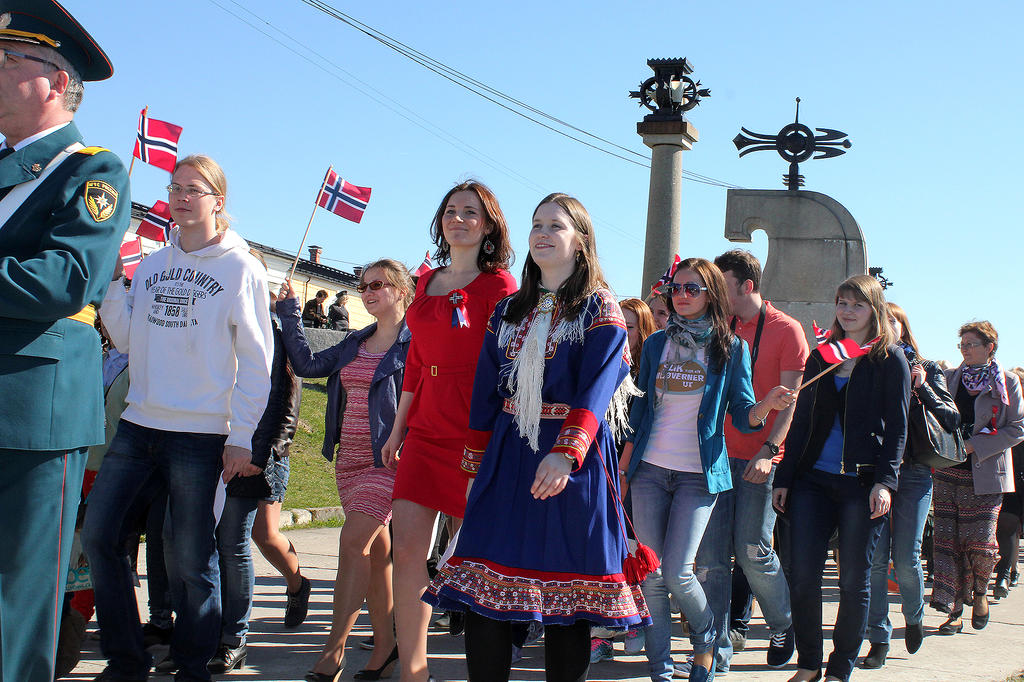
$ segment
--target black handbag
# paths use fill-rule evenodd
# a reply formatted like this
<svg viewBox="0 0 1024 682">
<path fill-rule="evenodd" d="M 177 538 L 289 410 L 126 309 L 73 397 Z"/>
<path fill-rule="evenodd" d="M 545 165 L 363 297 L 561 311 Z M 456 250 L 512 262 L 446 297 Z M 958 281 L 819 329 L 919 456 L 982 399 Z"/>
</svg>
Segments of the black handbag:
<svg viewBox="0 0 1024 682">
<path fill-rule="evenodd" d="M 967 456 L 964 441 L 958 429 L 947 431 L 932 412 L 914 395 L 909 410 L 908 434 L 912 460 L 916 462 L 934 469 L 944 469 L 966 462 Z"/>
</svg>

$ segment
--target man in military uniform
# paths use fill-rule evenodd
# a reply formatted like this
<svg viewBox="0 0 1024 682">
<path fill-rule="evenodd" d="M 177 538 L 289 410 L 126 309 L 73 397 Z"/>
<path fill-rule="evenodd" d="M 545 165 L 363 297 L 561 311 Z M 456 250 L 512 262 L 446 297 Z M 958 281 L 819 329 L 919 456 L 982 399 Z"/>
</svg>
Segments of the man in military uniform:
<svg viewBox="0 0 1024 682">
<path fill-rule="evenodd" d="M 93 326 L 95 311 L 109 284 L 130 214 L 127 173 L 119 159 L 109 151 L 83 146 L 73 119 L 83 93 L 83 82 L 111 77 L 112 65 L 94 40 L 63 7 L 53 0 L 0 0 L 0 134 L 5 138 L 0 147 L 0 411 L 0 679 L 4 682 L 51 682 L 53 675 L 57 629 L 88 446 L 104 442 L 100 339 Z"/>
</svg>

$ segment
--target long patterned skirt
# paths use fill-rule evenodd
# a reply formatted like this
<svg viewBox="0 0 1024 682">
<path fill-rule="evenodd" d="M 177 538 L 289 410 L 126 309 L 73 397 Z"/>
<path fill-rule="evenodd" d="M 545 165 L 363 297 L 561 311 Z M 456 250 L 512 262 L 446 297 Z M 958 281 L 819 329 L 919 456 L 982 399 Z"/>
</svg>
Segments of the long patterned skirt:
<svg viewBox="0 0 1024 682">
<path fill-rule="evenodd" d="M 945 613 L 955 613 L 961 610 L 964 604 L 973 605 L 974 597 L 985 593 L 998 556 L 998 545 L 996 539 L 996 527 L 1003 496 L 999 493 L 978 495 L 974 492 L 972 471 L 966 469 L 951 468 L 934 472 L 934 580 L 930 606 Z"/>
</svg>

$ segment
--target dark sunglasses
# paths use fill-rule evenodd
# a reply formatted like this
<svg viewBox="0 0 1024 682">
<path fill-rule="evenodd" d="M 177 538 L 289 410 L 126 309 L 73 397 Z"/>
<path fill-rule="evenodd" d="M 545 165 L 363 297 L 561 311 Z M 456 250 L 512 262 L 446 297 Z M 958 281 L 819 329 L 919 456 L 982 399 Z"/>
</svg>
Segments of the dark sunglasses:
<svg viewBox="0 0 1024 682">
<path fill-rule="evenodd" d="M 675 295 L 681 290 L 687 296 L 691 298 L 696 298 L 702 293 L 707 291 L 707 287 L 699 285 L 693 282 L 689 282 L 682 284 L 671 282 L 663 286 L 664 292 L 670 295 Z"/>
<path fill-rule="evenodd" d="M 391 283 L 381 280 L 376 280 L 368 283 L 361 283 L 356 288 L 357 293 L 363 293 L 368 290 L 377 291 L 386 286 L 392 286 Z"/>
</svg>

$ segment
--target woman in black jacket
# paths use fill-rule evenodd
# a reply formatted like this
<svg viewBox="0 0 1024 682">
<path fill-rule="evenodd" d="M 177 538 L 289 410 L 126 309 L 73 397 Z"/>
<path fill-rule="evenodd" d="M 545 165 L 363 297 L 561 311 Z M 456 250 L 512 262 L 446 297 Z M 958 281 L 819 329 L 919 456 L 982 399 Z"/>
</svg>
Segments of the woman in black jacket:
<svg viewBox="0 0 1024 682">
<path fill-rule="evenodd" d="M 912 443 L 909 436 L 899 475 L 899 489 L 893 495 L 890 523 L 882 525 L 871 568 L 871 595 L 868 628 L 868 638 L 872 647 L 862 663 L 865 668 L 879 668 L 885 664 L 892 628 L 888 615 L 889 609 L 888 589 L 889 563 L 891 558 L 896 576 L 905 623 L 904 641 L 908 652 L 914 654 L 920 647 L 923 639 L 924 587 L 921 553 L 923 533 L 931 507 L 932 491 L 932 473 L 929 465 L 914 460 Z M 943 372 L 936 363 L 921 358 L 905 312 L 900 306 L 888 301 L 889 321 L 898 340 L 898 344 L 911 367 L 913 390 L 911 401 L 918 401 L 937 418 L 943 428 L 950 432 L 959 427 L 960 415 L 948 390 Z"/>
<path fill-rule="evenodd" d="M 827 663 L 826 680 L 847 682 L 860 647 L 867 623 L 871 558 L 897 485 L 898 472 L 906 440 L 911 371 L 888 321 L 882 289 L 874 278 L 860 274 L 841 283 L 836 296 L 836 318 L 831 331 L 831 341 L 850 339 L 860 346 L 875 341 L 867 355 L 843 362 L 837 371 L 804 388 L 799 394 L 795 415 L 786 440 L 785 454 L 774 479 L 773 504 L 780 513 L 788 513 L 792 532 L 790 588 L 799 669 L 790 682 L 807 682 L 822 679 L 823 641 L 821 625 L 821 585 L 827 546 L 832 533 L 838 530 L 843 569 L 839 579 L 840 603 L 833 634 L 834 650 Z M 805 382 L 829 366 L 816 348 L 805 363 Z"/>
</svg>

